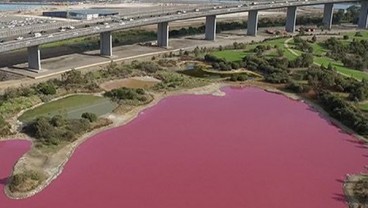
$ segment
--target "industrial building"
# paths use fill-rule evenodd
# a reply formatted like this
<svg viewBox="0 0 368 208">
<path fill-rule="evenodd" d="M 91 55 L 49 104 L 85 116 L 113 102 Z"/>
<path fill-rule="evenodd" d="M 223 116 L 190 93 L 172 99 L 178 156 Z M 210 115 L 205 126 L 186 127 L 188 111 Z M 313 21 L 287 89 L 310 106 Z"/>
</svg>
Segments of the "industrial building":
<svg viewBox="0 0 368 208">
<path fill-rule="evenodd" d="M 116 11 L 107 10 L 95 9 L 85 9 L 83 10 L 79 10 L 59 11 L 53 11 L 43 12 L 43 16 L 54 17 L 62 18 L 66 18 L 82 20 L 89 20 L 94 19 L 100 17 L 117 15 L 120 13 Z"/>
</svg>

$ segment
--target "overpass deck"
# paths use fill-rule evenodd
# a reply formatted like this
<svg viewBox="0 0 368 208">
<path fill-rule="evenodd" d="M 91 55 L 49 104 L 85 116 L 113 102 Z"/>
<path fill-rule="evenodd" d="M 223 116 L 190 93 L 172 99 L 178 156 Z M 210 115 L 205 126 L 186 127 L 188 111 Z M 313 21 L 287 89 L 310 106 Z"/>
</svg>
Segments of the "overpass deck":
<svg viewBox="0 0 368 208">
<path fill-rule="evenodd" d="M 124 24 L 114 23 L 109 25 L 108 27 L 104 26 L 98 27 L 100 28 L 93 27 L 77 29 L 63 32 L 52 33 L 47 36 L 26 38 L 22 40 L 11 41 L 0 43 L 0 53 L 23 48 L 35 46 L 68 39 L 92 35 L 113 31 L 120 30 L 149 25 L 162 23 L 203 17 L 216 15 L 220 15 L 243 12 L 276 9 L 291 7 L 309 6 L 332 3 L 336 4 L 339 3 L 343 3 L 360 2 L 360 0 L 315 0 L 313 1 L 289 1 L 272 3 L 243 6 L 242 7 L 220 8 L 215 9 L 211 8 L 204 9 L 197 11 L 189 11 L 186 13 L 179 14 L 175 13 L 161 14 L 152 17 L 125 22 Z"/>
</svg>

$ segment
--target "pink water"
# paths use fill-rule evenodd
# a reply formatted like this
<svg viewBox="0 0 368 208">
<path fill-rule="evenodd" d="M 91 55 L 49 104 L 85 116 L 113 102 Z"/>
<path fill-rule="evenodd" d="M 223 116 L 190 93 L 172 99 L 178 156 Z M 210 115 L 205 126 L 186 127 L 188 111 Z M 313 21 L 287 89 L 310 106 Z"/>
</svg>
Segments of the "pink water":
<svg viewBox="0 0 368 208">
<path fill-rule="evenodd" d="M 80 146 L 66 166 L 63 173 L 46 189 L 33 197 L 23 200 L 10 200 L 0 193 L 0 208 L 125 208 L 263 208 L 347 208 L 344 200 L 341 181 L 347 173 L 355 173 L 363 171 L 367 160 L 368 151 L 354 139 L 326 121 L 304 103 L 292 101 L 282 96 L 265 92 L 255 88 L 239 89 L 227 88 L 225 97 L 187 95 L 168 98 L 143 113 L 136 119 L 127 125 L 98 134 Z M 0 179 L 4 179 L 9 175 L 12 165 L 28 147 L 28 143 L 16 141 L 0 143 Z"/>
</svg>

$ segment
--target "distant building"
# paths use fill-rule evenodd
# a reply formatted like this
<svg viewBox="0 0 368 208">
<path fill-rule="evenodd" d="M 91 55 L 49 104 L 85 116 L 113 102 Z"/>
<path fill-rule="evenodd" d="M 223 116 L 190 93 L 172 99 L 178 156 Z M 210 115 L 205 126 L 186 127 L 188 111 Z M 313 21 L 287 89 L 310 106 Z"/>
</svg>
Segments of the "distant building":
<svg viewBox="0 0 368 208">
<path fill-rule="evenodd" d="M 62 18 L 66 18 L 82 20 L 89 20 L 104 16 L 110 16 L 117 15 L 120 13 L 119 12 L 107 10 L 95 9 L 86 9 L 82 10 L 78 10 L 62 11 L 55 11 L 43 12 L 43 16 L 55 17 Z"/>
</svg>

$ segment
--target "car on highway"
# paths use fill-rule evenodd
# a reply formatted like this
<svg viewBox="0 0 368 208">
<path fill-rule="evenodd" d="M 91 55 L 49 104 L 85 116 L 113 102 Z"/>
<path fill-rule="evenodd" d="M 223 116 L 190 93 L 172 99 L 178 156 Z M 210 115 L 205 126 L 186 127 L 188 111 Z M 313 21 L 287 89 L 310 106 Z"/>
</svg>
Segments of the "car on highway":
<svg viewBox="0 0 368 208">
<path fill-rule="evenodd" d="M 34 37 L 37 37 L 35 38 L 40 37 L 43 35 L 40 33 L 34 33 Z"/>
<path fill-rule="evenodd" d="M 20 36 L 15 39 L 17 40 L 23 40 L 23 38 L 24 37 Z"/>
</svg>

